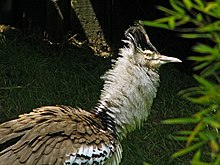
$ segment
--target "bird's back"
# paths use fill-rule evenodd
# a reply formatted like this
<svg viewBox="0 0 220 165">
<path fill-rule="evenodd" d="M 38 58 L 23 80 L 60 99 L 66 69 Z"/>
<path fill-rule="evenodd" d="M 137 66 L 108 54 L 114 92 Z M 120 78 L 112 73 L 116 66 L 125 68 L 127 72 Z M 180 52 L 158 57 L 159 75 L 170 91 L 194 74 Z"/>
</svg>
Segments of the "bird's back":
<svg viewBox="0 0 220 165">
<path fill-rule="evenodd" d="M 0 151 L 0 165 L 17 165 L 24 164 L 28 165 L 33 164 L 84 164 L 103 164 L 107 159 L 112 158 L 115 163 L 120 160 L 120 155 L 119 153 L 115 155 L 115 151 L 118 151 L 120 147 L 115 138 L 113 132 L 104 130 L 101 121 L 96 116 L 96 115 L 83 110 L 64 106 L 47 106 L 36 109 L 31 113 L 22 115 L 17 119 L 9 121 L 0 125 L 0 146 L 5 148 Z"/>
</svg>

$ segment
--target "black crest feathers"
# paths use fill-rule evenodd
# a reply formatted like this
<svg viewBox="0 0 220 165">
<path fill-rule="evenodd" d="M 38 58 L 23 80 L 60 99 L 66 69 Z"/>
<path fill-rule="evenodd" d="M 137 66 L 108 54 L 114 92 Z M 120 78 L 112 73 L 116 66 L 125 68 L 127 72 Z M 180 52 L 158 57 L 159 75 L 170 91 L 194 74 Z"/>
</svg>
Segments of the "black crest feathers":
<svg viewBox="0 0 220 165">
<path fill-rule="evenodd" d="M 125 35 L 127 39 L 128 38 L 129 41 L 134 44 L 134 47 L 142 50 L 150 50 L 156 52 L 158 52 L 156 48 L 154 47 L 150 41 L 148 36 L 145 30 L 142 25 L 139 24 L 137 25 L 132 26 L 125 31 Z"/>
</svg>

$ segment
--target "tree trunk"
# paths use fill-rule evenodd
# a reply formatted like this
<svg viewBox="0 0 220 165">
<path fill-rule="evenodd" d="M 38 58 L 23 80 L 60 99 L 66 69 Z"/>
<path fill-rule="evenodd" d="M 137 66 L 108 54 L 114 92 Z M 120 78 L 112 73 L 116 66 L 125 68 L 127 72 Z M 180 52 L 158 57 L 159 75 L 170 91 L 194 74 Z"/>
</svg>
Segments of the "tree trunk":
<svg viewBox="0 0 220 165">
<path fill-rule="evenodd" d="M 90 0 L 71 0 L 71 5 L 73 10 L 73 14 L 77 20 L 72 20 L 74 24 L 75 23 L 78 22 L 80 25 L 83 32 L 81 30 L 81 39 L 83 36 L 86 41 L 85 41 L 87 44 L 95 53 L 96 54 L 103 56 L 108 56 L 111 50 L 109 44 L 105 38 L 103 31 L 98 20 L 95 12 Z M 76 29 L 79 28 L 77 25 L 72 28 Z"/>
</svg>

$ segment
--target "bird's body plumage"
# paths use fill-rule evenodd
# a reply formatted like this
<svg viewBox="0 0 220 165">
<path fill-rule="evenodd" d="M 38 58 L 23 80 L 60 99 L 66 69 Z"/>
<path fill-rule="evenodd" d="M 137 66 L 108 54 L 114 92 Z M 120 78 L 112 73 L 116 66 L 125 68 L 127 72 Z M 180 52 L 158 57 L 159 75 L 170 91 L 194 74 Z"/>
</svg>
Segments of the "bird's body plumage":
<svg viewBox="0 0 220 165">
<path fill-rule="evenodd" d="M 9 121 L 0 125 L 0 144 L 1 144 L 14 139 L 19 138 L 18 142 L 0 152 L 0 165 L 15 165 L 24 164 L 28 165 L 33 164 L 67 164 L 81 164 L 85 163 L 90 164 L 103 164 L 107 159 L 112 158 L 113 153 L 120 148 L 120 144 L 115 137 L 112 131 L 105 131 L 103 127 L 100 119 L 96 117 L 96 115 L 83 110 L 65 106 L 46 106 L 34 110 L 28 114 L 20 115 L 19 119 Z M 113 158 L 116 164 L 120 159 L 120 153 L 118 153 L 117 157 Z"/>
<path fill-rule="evenodd" d="M 90 112 L 84 110 L 63 106 L 48 106 L 35 109 L 31 113 L 22 115 L 17 119 L 6 122 L 0 125 L 0 146 L 7 146 L 0 151 L 0 165 L 24 165 L 37 164 L 35 165 L 47 164 L 84 165 L 99 165 L 104 164 L 117 165 L 121 162 L 122 150 L 120 142 L 129 132 L 141 126 L 143 122 L 148 117 L 153 100 L 156 96 L 157 87 L 159 86 L 159 78 L 158 69 L 160 65 L 169 62 L 180 62 L 180 60 L 170 57 L 162 56 L 150 42 L 145 30 L 142 26 L 132 26 L 125 33 L 127 40 L 123 41 L 128 45 L 120 50 L 120 56 L 110 70 L 103 76 L 104 84 L 97 106 Z"/>
</svg>

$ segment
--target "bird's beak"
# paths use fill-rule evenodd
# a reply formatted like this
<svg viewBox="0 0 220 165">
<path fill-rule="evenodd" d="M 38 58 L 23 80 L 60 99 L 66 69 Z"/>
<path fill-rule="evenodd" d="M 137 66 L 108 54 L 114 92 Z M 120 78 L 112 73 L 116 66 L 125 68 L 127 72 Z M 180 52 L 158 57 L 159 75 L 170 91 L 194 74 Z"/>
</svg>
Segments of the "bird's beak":
<svg viewBox="0 0 220 165">
<path fill-rule="evenodd" d="M 176 62 L 183 62 L 179 59 L 174 57 L 169 57 L 164 55 L 160 55 L 160 58 L 159 58 L 162 63 Z"/>
</svg>

